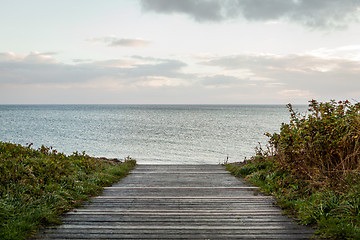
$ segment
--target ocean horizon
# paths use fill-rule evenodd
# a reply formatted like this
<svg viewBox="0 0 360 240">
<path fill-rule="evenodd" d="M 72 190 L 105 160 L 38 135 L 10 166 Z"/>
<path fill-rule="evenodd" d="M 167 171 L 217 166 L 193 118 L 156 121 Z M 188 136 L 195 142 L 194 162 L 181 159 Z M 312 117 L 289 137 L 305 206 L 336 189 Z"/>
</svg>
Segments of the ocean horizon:
<svg viewBox="0 0 360 240">
<path fill-rule="evenodd" d="M 85 151 L 90 156 L 122 159 L 128 156 L 137 159 L 138 163 L 155 164 L 215 164 L 222 163 L 227 159 L 231 162 L 241 161 L 254 155 L 259 142 L 265 149 L 268 139 L 263 133 L 270 132 L 278 132 L 283 122 L 289 123 L 290 115 L 285 105 L 259 104 L 144 104 L 1 104 L 0 108 L 0 141 L 25 145 L 33 142 L 33 148 L 38 148 L 43 145 L 53 148 L 68 155 L 76 151 L 81 152 Z M 301 113 L 306 113 L 307 105 L 293 105 Z"/>
</svg>

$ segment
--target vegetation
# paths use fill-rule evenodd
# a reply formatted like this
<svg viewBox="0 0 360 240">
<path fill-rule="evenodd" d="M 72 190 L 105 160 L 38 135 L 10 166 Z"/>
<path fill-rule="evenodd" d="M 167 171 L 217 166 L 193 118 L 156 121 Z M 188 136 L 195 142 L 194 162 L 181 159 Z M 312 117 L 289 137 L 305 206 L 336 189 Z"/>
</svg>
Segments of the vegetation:
<svg viewBox="0 0 360 240">
<path fill-rule="evenodd" d="M 294 111 L 290 103 L 288 106 L 291 116 L 290 124 L 283 123 L 279 133 L 265 134 L 270 138 L 268 148 L 264 150 L 259 147 L 256 154 L 253 158 L 238 165 L 233 164 L 226 167 L 235 175 L 239 176 L 261 187 L 264 192 L 274 195 L 285 211 L 299 219 L 303 224 L 316 226 L 320 237 L 335 239 L 360 239 L 360 103 L 352 104 L 348 101 L 337 102 L 333 101 L 321 103 L 311 99 L 309 106 L 309 115 L 302 115 Z"/>
<path fill-rule="evenodd" d="M 9 143 L 0 142 L 0 239 L 26 239 L 32 236 L 38 228 L 51 224 L 59 224 L 58 217 L 91 196 L 99 194 L 103 186 L 107 186 L 125 176 L 135 165 L 136 161 L 128 157 L 124 162 L 112 160 L 93 158 L 83 153 L 74 152 L 71 156 L 67 156 L 52 149 L 43 146 L 37 150 L 32 149 L 31 144 L 26 147 Z"/>
</svg>

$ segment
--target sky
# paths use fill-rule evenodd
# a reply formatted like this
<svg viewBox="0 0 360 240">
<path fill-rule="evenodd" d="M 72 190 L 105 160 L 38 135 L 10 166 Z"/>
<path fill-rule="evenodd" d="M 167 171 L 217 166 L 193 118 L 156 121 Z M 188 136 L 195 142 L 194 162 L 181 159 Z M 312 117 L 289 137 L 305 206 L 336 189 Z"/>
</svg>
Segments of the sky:
<svg viewBox="0 0 360 240">
<path fill-rule="evenodd" d="M 288 104 L 306 104 L 312 99 L 327 101 L 332 99 L 360 101 L 360 0 L 105 0 L 50 1 L 46 0 L 0 0 L 0 104 Z"/>
</svg>

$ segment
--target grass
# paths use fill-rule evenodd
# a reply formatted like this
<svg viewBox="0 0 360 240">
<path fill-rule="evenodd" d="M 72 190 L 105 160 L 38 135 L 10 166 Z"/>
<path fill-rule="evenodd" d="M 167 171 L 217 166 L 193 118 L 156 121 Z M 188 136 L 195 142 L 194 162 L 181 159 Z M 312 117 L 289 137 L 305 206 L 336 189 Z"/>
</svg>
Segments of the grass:
<svg viewBox="0 0 360 240">
<path fill-rule="evenodd" d="M 260 187 L 265 193 L 275 196 L 280 206 L 284 209 L 286 213 L 298 219 L 302 224 L 316 227 L 317 236 L 330 239 L 360 239 L 360 108 L 360 104 L 352 104 L 348 101 L 320 103 L 312 99 L 309 105 L 309 114 L 305 116 L 295 112 L 290 105 L 288 106 L 291 116 L 290 124 L 282 124 L 280 133 L 269 134 L 269 145 L 267 150 L 258 148 L 256 155 L 249 160 L 236 164 L 227 164 L 227 168 L 233 175 L 244 178 L 248 181 Z"/>
<path fill-rule="evenodd" d="M 39 228 L 54 224 L 60 224 L 59 217 L 67 211 L 77 206 L 82 202 L 92 196 L 97 195 L 102 192 L 102 187 L 110 185 L 128 174 L 129 171 L 136 165 L 136 161 L 128 157 L 123 162 L 112 160 L 94 158 L 82 153 L 75 152 L 71 155 L 67 156 L 52 149 L 44 146 L 36 150 L 31 148 L 31 144 L 27 146 L 23 146 L 9 143 L 0 142 L 0 239 L 27 239 L 34 235 Z"/>
</svg>

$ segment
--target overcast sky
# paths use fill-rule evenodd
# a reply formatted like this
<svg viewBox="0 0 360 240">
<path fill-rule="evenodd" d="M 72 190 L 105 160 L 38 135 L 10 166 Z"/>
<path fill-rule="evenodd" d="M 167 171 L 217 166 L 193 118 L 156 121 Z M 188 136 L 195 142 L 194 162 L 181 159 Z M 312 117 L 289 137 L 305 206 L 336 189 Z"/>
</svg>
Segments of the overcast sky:
<svg viewBox="0 0 360 240">
<path fill-rule="evenodd" d="M 281 104 L 292 103 L 307 104 L 307 100 L 316 99 L 320 101 L 354 99 L 360 101 L 360 0 L 105 0 L 63 0 L 59 1 L 39 0 L 0 0 L 0 104 L 65 103 L 112 103 L 126 104 L 130 103 L 193 104 Z"/>
</svg>

